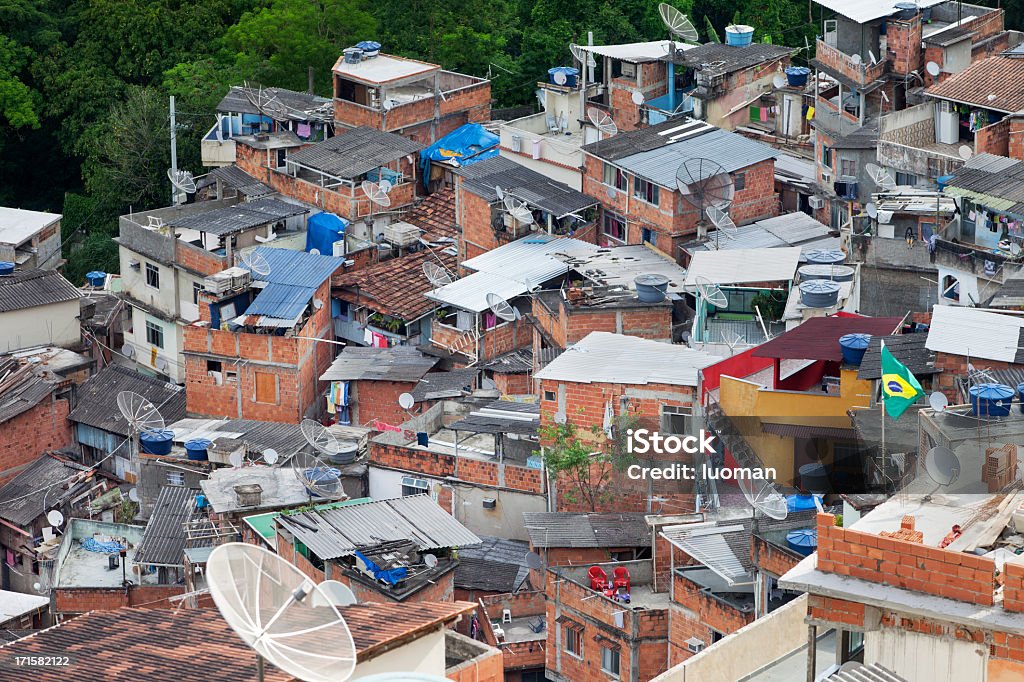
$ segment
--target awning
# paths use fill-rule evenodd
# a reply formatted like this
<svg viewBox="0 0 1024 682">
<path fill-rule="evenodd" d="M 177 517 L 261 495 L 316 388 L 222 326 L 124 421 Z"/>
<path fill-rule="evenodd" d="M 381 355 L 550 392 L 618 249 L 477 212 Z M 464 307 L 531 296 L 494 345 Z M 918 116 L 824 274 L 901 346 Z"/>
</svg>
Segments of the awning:
<svg viewBox="0 0 1024 682">
<path fill-rule="evenodd" d="M 668 528 L 662 533 L 671 543 L 727 581 L 731 585 L 751 583 L 752 576 L 745 563 L 727 541 L 726 536 L 732 534 L 746 534 L 745 528 L 740 525 L 717 527 L 706 527 L 689 530 L 684 527 Z"/>
<path fill-rule="evenodd" d="M 784 437 L 803 438 L 825 438 L 841 440 L 857 440 L 857 433 L 855 429 L 849 428 L 809 425 L 774 423 L 762 423 L 762 432 Z"/>
<path fill-rule="evenodd" d="M 601 635 L 597 635 L 592 639 L 597 643 L 607 649 L 615 651 L 619 651 L 621 648 L 621 644 L 617 641 Z"/>
</svg>

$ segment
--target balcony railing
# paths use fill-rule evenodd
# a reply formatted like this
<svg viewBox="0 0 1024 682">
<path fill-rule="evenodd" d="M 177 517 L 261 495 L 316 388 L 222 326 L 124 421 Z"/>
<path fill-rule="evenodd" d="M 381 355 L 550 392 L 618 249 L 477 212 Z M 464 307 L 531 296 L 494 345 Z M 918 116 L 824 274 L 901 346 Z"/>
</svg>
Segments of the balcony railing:
<svg viewBox="0 0 1024 682">
<path fill-rule="evenodd" d="M 819 38 L 816 43 L 816 60 L 827 68 L 853 81 L 860 86 L 865 86 L 881 78 L 885 73 L 888 67 L 888 63 L 884 61 L 873 64 L 865 64 L 859 56 L 847 55 Z"/>
</svg>

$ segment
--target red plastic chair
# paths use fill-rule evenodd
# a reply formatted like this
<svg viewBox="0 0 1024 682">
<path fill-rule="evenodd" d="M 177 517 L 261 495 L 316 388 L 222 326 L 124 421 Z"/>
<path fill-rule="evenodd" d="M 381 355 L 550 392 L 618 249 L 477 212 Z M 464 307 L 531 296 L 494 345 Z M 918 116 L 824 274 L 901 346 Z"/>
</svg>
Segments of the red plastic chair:
<svg viewBox="0 0 1024 682">
<path fill-rule="evenodd" d="M 624 588 L 626 592 L 631 591 L 631 579 L 627 567 L 620 566 L 615 568 L 613 573 L 614 577 L 614 587 L 619 588 Z"/>
<path fill-rule="evenodd" d="M 607 575 L 603 569 L 599 566 L 591 566 L 588 572 L 590 579 L 591 590 L 602 591 L 608 587 L 608 582 Z"/>
</svg>

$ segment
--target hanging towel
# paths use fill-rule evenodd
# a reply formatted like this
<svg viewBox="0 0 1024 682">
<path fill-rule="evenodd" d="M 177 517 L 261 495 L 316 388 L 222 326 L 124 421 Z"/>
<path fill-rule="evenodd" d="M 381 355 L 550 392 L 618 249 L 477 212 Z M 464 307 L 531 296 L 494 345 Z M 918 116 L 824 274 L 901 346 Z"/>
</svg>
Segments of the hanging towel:
<svg viewBox="0 0 1024 682">
<path fill-rule="evenodd" d="M 607 401 L 605 407 L 603 421 L 603 429 L 607 437 L 609 438 L 613 437 L 614 413 L 611 401 Z"/>
<path fill-rule="evenodd" d="M 328 399 L 327 404 L 327 412 L 332 415 L 336 414 L 336 406 L 334 402 Z"/>
<path fill-rule="evenodd" d="M 810 105 L 807 109 L 806 118 L 807 121 L 813 120 L 815 111 L 815 107 L 811 106 Z"/>
<path fill-rule="evenodd" d="M 762 107 L 760 110 L 760 121 L 765 122 L 768 120 L 769 109 L 766 107 Z"/>
<path fill-rule="evenodd" d="M 749 120 L 752 122 L 756 122 L 761 120 L 761 108 L 757 106 L 749 106 Z"/>
<path fill-rule="evenodd" d="M 364 329 L 364 334 L 363 339 L 364 343 L 368 346 L 373 346 L 373 333 L 368 329 Z"/>
<path fill-rule="evenodd" d="M 311 129 L 310 125 L 303 123 L 299 123 L 297 127 L 297 134 L 300 138 L 307 139 L 311 136 Z"/>
<path fill-rule="evenodd" d="M 337 413 L 337 423 L 344 425 L 350 425 L 351 421 L 348 407 L 339 407 Z"/>
</svg>

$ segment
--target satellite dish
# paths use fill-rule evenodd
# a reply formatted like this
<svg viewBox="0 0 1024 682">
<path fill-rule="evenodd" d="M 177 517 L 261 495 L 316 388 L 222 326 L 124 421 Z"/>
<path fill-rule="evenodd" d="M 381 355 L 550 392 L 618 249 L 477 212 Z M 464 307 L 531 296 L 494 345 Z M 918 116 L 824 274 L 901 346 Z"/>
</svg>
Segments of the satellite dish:
<svg viewBox="0 0 1024 682">
<path fill-rule="evenodd" d="M 931 408 L 936 412 L 942 412 L 948 407 L 948 398 L 942 393 L 937 391 L 930 394 L 928 401 Z"/>
<path fill-rule="evenodd" d="M 37 582 L 33 583 L 33 589 L 37 592 L 42 592 L 42 587 L 41 583 Z"/>
<path fill-rule="evenodd" d="M 351 589 L 347 585 L 336 580 L 325 580 L 319 584 L 320 591 L 329 603 L 339 607 L 352 605 L 358 603 L 358 601 Z"/>
<path fill-rule="evenodd" d="M 856 53 L 850 55 L 850 62 L 855 65 L 861 64 L 862 60 L 860 54 Z"/>
<path fill-rule="evenodd" d="M 685 42 L 694 43 L 698 42 L 699 37 L 697 31 L 686 15 L 676 8 L 666 3 L 659 4 L 659 13 L 665 25 L 673 36 L 680 38 Z"/>
<path fill-rule="evenodd" d="M 718 229 L 730 236 L 739 230 L 729 215 L 719 207 L 712 205 L 705 208 L 705 213 L 713 225 Z"/>
<path fill-rule="evenodd" d="M 484 377 L 481 382 L 481 388 L 486 391 L 496 390 L 497 386 L 493 379 L 488 378 Z"/>
<path fill-rule="evenodd" d="M 308 443 L 314 447 L 317 451 L 330 456 L 337 454 L 338 450 L 338 442 L 332 434 L 321 424 L 311 419 L 303 419 L 300 425 L 300 431 Z"/>
<path fill-rule="evenodd" d="M 495 187 L 495 191 L 497 198 L 499 201 L 503 201 L 505 196 L 504 191 L 500 186 L 496 185 Z"/>
<path fill-rule="evenodd" d="M 167 176 L 174 188 L 186 194 L 192 194 L 196 192 L 197 188 L 192 173 L 184 170 L 167 169 Z"/>
<path fill-rule="evenodd" d="M 958 155 L 965 161 L 969 160 L 973 155 L 973 151 L 971 147 L 967 145 L 961 145 L 958 149 Z"/>
<path fill-rule="evenodd" d="M 161 357 L 158 357 L 155 364 L 156 369 L 161 372 L 165 372 L 168 368 L 168 363 L 166 359 Z"/>
<path fill-rule="evenodd" d="M 160 430 L 165 427 L 164 419 L 155 406 L 148 400 L 142 396 L 131 391 L 123 391 L 117 394 L 116 402 L 121 413 L 127 421 L 132 434 Z"/>
<path fill-rule="evenodd" d="M 513 321 L 519 319 L 520 315 L 518 311 L 501 296 L 494 293 L 487 293 L 485 298 L 490 310 L 499 318 L 506 321 Z"/>
<path fill-rule="evenodd" d="M 925 64 L 925 69 L 928 74 L 934 77 L 938 77 L 941 71 L 940 67 L 935 61 L 930 61 Z"/>
<path fill-rule="evenodd" d="M 363 181 L 360 186 L 361 190 L 364 194 L 372 203 L 382 207 L 387 208 L 391 206 L 391 200 L 386 190 L 383 189 L 380 184 L 370 181 Z"/>
<path fill-rule="evenodd" d="M 614 136 L 618 131 L 617 126 L 609 113 L 594 107 L 587 108 L 587 116 L 591 123 L 603 134 L 610 136 Z"/>
<path fill-rule="evenodd" d="M 447 270 L 438 264 L 433 262 L 428 261 L 423 263 L 422 269 L 425 276 L 434 288 L 440 288 L 452 283 L 453 279 Z"/>
<path fill-rule="evenodd" d="M 768 481 L 762 481 L 741 477 L 736 481 L 750 505 L 754 508 L 755 512 L 760 512 L 769 517 L 778 520 L 786 519 L 788 512 L 788 505 L 785 496 L 776 491 L 774 485 Z"/>
<path fill-rule="evenodd" d="M 329 595 L 292 564 L 266 549 L 245 543 L 228 543 L 215 548 L 208 559 L 206 573 L 210 593 L 222 616 L 240 638 L 262 658 L 291 676 L 306 682 L 343 682 L 351 677 L 356 667 L 356 649 L 350 630 Z"/>
<path fill-rule="evenodd" d="M 776 74 L 773 78 L 772 82 L 774 89 L 780 89 L 786 86 L 786 80 L 784 76 L 780 74 Z"/>
<path fill-rule="evenodd" d="M 876 185 L 886 190 L 890 190 L 895 189 L 896 185 L 895 181 L 890 172 L 872 163 L 865 164 L 865 170 Z"/>
<path fill-rule="evenodd" d="M 318 298 L 314 298 L 312 302 L 313 306 L 315 310 L 319 310 L 323 308 L 324 304 L 322 299 Z"/>
<path fill-rule="evenodd" d="M 676 171 L 677 188 L 690 204 L 694 206 L 702 217 L 706 208 L 713 206 L 724 209 L 731 203 L 735 190 L 731 176 L 716 162 L 706 158 L 697 157 L 685 160 Z"/>
<path fill-rule="evenodd" d="M 244 455 L 241 451 L 237 451 L 232 453 L 229 457 L 229 462 L 233 468 L 239 468 L 243 466 L 244 462 Z"/>
<path fill-rule="evenodd" d="M 1015 242 L 1011 242 L 1009 249 L 1011 255 L 1015 257 L 1020 255 L 1022 252 L 1022 248 L 1019 244 Z"/>
<path fill-rule="evenodd" d="M 645 101 L 645 98 L 642 92 L 638 91 L 632 91 L 631 98 L 632 102 L 638 106 L 643 105 Z"/>
<path fill-rule="evenodd" d="M 952 485 L 958 478 L 961 471 L 960 461 L 954 452 L 947 447 L 937 446 L 928 451 L 925 457 L 925 470 L 929 477 L 937 484 L 941 486 Z"/>
<path fill-rule="evenodd" d="M 392 188 L 392 183 L 386 179 L 382 179 L 378 182 L 378 186 L 386 193 L 390 192 Z"/>
<path fill-rule="evenodd" d="M 133 502 L 139 502 L 139 497 L 137 489 L 133 487 L 128 492 L 128 498 Z"/>
<path fill-rule="evenodd" d="M 125 343 L 121 348 L 121 353 L 126 357 L 130 359 L 134 358 L 135 354 L 135 350 L 134 346 L 129 343 Z"/>
<path fill-rule="evenodd" d="M 399 406 L 404 410 L 409 410 L 414 406 L 415 402 L 415 397 L 410 393 L 406 392 L 399 395 L 398 402 Z"/>
<path fill-rule="evenodd" d="M 532 212 L 526 203 L 516 199 L 506 192 L 503 201 L 506 211 L 518 222 L 527 225 L 532 224 L 534 220 Z"/>
<path fill-rule="evenodd" d="M 270 274 L 271 270 L 270 266 L 266 259 L 259 253 L 255 251 L 249 251 L 241 253 L 240 258 L 242 266 L 250 270 L 253 274 L 261 276 L 266 276 Z"/>
<path fill-rule="evenodd" d="M 574 59 L 582 65 L 589 67 L 596 67 L 596 62 L 594 56 L 585 47 L 571 43 L 569 46 L 570 51 Z"/>
<path fill-rule="evenodd" d="M 60 527 L 64 522 L 64 515 L 58 510 L 55 509 L 48 512 L 46 516 L 48 523 L 52 526 L 56 527 Z"/>
<path fill-rule="evenodd" d="M 526 554 L 525 562 L 530 569 L 538 570 L 543 568 L 543 562 L 541 556 L 537 552 L 531 551 Z"/>
<path fill-rule="evenodd" d="M 313 248 L 308 252 L 312 255 L 321 255 L 321 254 L 318 248 Z"/>
<path fill-rule="evenodd" d="M 696 276 L 695 283 L 699 297 L 706 301 L 710 305 L 717 308 L 726 308 L 728 305 L 728 299 L 717 284 L 715 284 L 705 277 L 701 276 Z"/>
<path fill-rule="evenodd" d="M 553 79 L 556 85 L 563 86 L 567 83 L 567 77 L 564 71 L 555 71 L 553 75 Z"/>
<path fill-rule="evenodd" d="M 272 466 L 279 460 L 279 455 L 276 450 L 269 448 L 263 452 L 262 457 L 265 463 Z"/>
<path fill-rule="evenodd" d="M 296 476 L 303 484 L 311 495 L 331 499 L 343 499 L 346 495 L 340 481 L 340 471 L 328 465 L 316 454 L 298 453 L 294 459 L 294 471 Z M 304 419 L 299 426 L 303 436 L 316 452 L 331 457 L 338 457 L 342 451 L 341 445 L 325 427 L 314 420 Z"/>
<path fill-rule="evenodd" d="M 438 564 L 438 560 L 436 556 L 428 553 L 423 555 L 422 558 L 425 565 L 430 569 L 435 568 Z"/>
<path fill-rule="evenodd" d="M 866 206 L 866 212 L 872 219 L 877 218 L 878 212 L 876 204 L 869 202 Z"/>
</svg>

